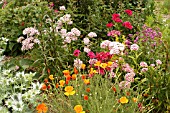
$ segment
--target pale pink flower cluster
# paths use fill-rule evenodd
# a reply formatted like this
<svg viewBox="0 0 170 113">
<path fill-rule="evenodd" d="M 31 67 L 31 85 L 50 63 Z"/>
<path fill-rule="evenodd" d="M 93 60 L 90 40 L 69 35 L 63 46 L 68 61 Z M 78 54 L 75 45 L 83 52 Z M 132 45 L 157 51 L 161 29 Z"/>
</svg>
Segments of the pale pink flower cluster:
<svg viewBox="0 0 170 113">
<path fill-rule="evenodd" d="M 83 39 L 84 44 L 87 45 L 90 43 L 89 37 L 88 39 L 87 37 Z"/>
<path fill-rule="evenodd" d="M 35 35 L 39 35 L 39 31 L 32 27 L 28 27 L 30 28 L 25 28 L 23 31 L 23 35 L 34 36 Z"/>
<path fill-rule="evenodd" d="M 65 29 L 61 29 L 60 32 L 60 36 L 64 39 L 64 43 L 71 43 L 71 41 L 76 41 L 78 36 L 82 35 L 81 34 L 81 32 L 76 28 L 72 28 L 70 32 L 66 32 L 68 31 Z"/>
<path fill-rule="evenodd" d="M 131 82 L 135 82 L 134 81 L 135 74 L 133 68 L 131 68 L 129 64 L 125 63 L 127 64 L 123 64 L 122 67 L 122 71 L 123 69 L 126 73 L 127 71 L 127 73 L 124 78 L 125 78 L 125 80 L 119 83 L 119 85 L 120 89 L 125 89 L 125 88 L 129 89 L 131 85 Z"/>
<path fill-rule="evenodd" d="M 89 62 L 90 65 L 92 65 L 96 63 L 97 61 L 97 59 L 90 59 Z"/>
<path fill-rule="evenodd" d="M 119 84 L 119 88 L 122 89 L 130 89 L 131 83 L 132 82 L 125 81 L 121 81 Z"/>
<path fill-rule="evenodd" d="M 97 34 L 94 32 L 90 32 L 88 35 L 88 37 L 93 38 L 93 37 L 97 37 Z"/>
<path fill-rule="evenodd" d="M 105 49 L 109 49 L 110 51 L 111 56 L 113 54 L 119 54 L 123 52 L 125 48 L 125 45 L 121 43 L 113 41 L 114 42 L 108 41 L 110 40 L 107 40 L 103 41 L 100 45 L 101 48 Z"/>
<path fill-rule="evenodd" d="M 74 67 L 77 67 L 75 68 L 80 69 L 82 64 L 84 63 L 79 59 L 77 57 L 74 61 Z"/>
<path fill-rule="evenodd" d="M 129 82 L 134 82 L 134 78 L 135 74 L 134 72 L 129 72 L 131 73 L 127 73 L 125 76 L 125 80 Z"/>
<path fill-rule="evenodd" d="M 141 72 L 147 72 L 148 70 L 148 68 L 143 68 L 142 67 Z"/>
<path fill-rule="evenodd" d="M 18 44 L 19 43 L 22 43 L 22 48 L 21 49 L 22 51 L 27 50 L 29 50 L 33 48 L 35 44 L 40 44 L 40 41 L 33 36 L 38 35 L 39 35 L 38 29 L 37 31 L 35 28 L 26 28 L 23 30 L 23 34 L 28 36 L 27 37 L 26 39 L 22 36 L 17 39 Z"/>
<path fill-rule="evenodd" d="M 159 65 L 163 64 L 162 63 L 162 61 L 158 59 L 157 61 L 156 59 L 156 64 Z"/>
<path fill-rule="evenodd" d="M 148 67 L 148 64 L 147 63 L 142 61 L 141 63 L 140 61 L 140 66 L 143 67 Z"/>
<path fill-rule="evenodd" d="M 133 51 L 137 51 L 139 48 L 140 47 L 136 44 L 132 44 L 130 47 L 130 50 Z"/>
<path fill-rule="evenodd" d="M 134 72 L 133 67 L 132 69 L 128 63 L 122 65 L 122 70 L 126 72 L 130 72 L 128 73 Z"/>
<path fill-rule="evenodd" d="M 56 22 L 57 26 L 56 28 L 56 32 L 58 32 L 58 30 L 62 28 L 63 24 L 65 23 L 70 25 L 74 23 L 73 22 L 71 18 L 71 15 L 69 14 L 65 14 L 64 16 L 60 17 L 58 21 Z"/>
<path fill-rule="evenodd" d="M 66 10 L 65 6 L 59 6 L 59 10 Z"/>
</svg>

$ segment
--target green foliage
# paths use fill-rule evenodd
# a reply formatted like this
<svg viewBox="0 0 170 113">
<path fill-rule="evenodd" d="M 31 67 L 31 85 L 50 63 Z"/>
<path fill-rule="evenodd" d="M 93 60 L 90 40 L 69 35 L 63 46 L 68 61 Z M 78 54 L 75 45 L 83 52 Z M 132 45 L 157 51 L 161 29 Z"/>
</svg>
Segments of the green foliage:
<svg viewBox="0 0 170 113">
<path fill-rule="evenodd" d="M 15 56 L 19 53 L 21 53 L 20 49 L 20 44 L 19 44 L 16 42 L 20 35 L 21 36 L 22 34 L 22 30 L 27 27 L 34 26 L 32 27 L 40 25 L 42 21 L 40 18 L 41 17 L 45 15 L 47 15 L 45 14 L 51 10 L 48 7 L 47 2 L 41 2 L 39 3 L 38 1 L 30 2 L 30 4 L 26 4 L 27 2 L 25 4 L 21 4 L 22 2 L 19 5 L 18 2 L 14 0 L 14 1 L 9 2 L 5 8 L 4 9 L 0 9 L 0 19 L 2 20 L 0 23 L 0 27 L 1 25 L 0 31 L 2 31 L 0 35 L 0 37 L 4 37 L 8 39 L 9 40 L 8 45 L 5 51 L 7 55 L 11 55 Z"/>
</svg>

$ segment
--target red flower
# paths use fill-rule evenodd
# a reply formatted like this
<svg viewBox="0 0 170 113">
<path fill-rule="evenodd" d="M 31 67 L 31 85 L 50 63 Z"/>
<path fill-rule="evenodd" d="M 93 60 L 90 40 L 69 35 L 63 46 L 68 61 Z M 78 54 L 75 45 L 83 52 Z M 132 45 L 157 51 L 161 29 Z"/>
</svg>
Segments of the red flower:
<svg viewBox="0 0 170 113">
<path fill-rule="evenodd" d="M 84 100 L 88 100 L 88 96 L 86 95 L 84 95 Z"/>
<path fill-rule="evenodd" d="M 125 12 L 130 16 L 131 16 L 133 12 L 129 9 L 126 9 Z"/>
<path fill-rule="evenodd" d="M 123 26 L 129 29 L 132 29 L 133 27 L 130 22 L 127 21 L 123 23 Z"/>
<path fill-rule="evenodd" d="M 74 51 L 73 55 L 77 57 L 78 57 L 81 51 L 77 49 L 77 50 Z"/>
<path fill-rule="evenodd" d="M 107 23 L 106 26 L 107 28 L 111 28 L 113 25 L 113 23 Z"/>
</svg>

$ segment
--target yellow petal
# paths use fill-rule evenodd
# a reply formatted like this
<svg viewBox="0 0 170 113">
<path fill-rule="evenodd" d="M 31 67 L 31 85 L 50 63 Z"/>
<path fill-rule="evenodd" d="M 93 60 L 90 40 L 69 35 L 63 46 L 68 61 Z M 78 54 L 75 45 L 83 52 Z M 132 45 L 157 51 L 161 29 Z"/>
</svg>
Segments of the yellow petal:
<svg viewBox="0 0 170 113">
<path fill-rule="evenodd" d="M 69 95 L 74 95 L 75 93 L 75 91 L 73 91 L 69 93 L 71 94 Z"/>
<path fill-rule="evenodd" d="M 67 92 L 63 93 L 67 96 L 69 96 L 69 93 Z"/>
</svg>

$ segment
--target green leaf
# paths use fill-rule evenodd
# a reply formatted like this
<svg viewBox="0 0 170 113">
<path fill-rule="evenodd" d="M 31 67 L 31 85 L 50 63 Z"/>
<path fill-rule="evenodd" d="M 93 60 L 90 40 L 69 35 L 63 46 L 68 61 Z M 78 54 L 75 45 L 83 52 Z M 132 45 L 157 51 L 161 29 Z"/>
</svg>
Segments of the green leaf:
<svg viewBox="0 0 170 113">
<path fill-rule="evenodd" d="M 29 67 L 33 64 L 33 61 L 29 59 L 21 59 L 19 62 L 20 65 L 25 69 Z"/>
</svg>

